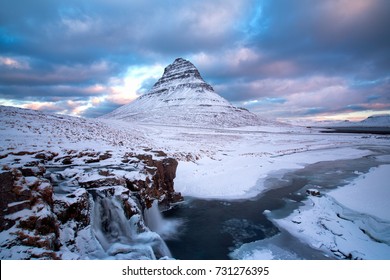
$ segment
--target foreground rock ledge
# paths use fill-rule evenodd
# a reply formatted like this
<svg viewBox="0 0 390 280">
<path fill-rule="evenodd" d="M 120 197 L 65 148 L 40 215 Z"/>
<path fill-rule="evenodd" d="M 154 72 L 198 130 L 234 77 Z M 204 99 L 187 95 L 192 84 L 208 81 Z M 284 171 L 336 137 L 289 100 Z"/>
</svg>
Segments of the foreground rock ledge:
<svg viewBox="0 0 390 280">
<path fill-rule="evenodd" d="M 49 151 L 19 152 L 16 159 L 14 153 L 1 155 L 0 188 L 0 235 L 1 259 L 13 259 L 17 258 L 30 259 L 63 259 L 62 251 L 71 252 L 73 258 L 78 258 L 79 250 L 77 243 L 80 233 L 91 227 L 92 204 L 96 195 L 103 197 L 118 197 L 122 205 L 124 214 L 128 220 L 134 216 L 138 219 L 137 232 L 147 231 L 142 215 L 144 209 L 150 208 L 156 199 L 159 203 L 160 207 L 167 208 L 173 203 L 183 200 L 182 196 L 174 190 L 174 180 L 178 164 L 177 160 L 168 157 L 162 151 L 146 151 L 144 155 L 131 152 L 124 154 L 121 163 L 114 168 L 110 168 L 111 164 L 105 164 L 112 156 L 109 150 L 103 153 L 91 151 L 68 151 L 62 156 Z M 69 188 L 58 192 L 58 186 L 64 183 L 69 184 Z M 77 169 L 80 162 L 84 162 L 83 169 Z"/>
</svg>

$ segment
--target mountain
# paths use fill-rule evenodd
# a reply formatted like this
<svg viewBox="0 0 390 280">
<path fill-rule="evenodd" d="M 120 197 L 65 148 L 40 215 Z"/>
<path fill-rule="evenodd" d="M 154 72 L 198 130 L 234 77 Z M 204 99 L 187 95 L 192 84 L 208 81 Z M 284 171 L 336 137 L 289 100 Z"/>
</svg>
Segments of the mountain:
<svg viewBox="0 0 390 280">
<path fill-rule="evenodd" d="M 338 127 L 381 127 L 386 128 L 390 127 L 390 115 L 388 114 L 384 114 L 382 115 L 372 115 L 361 121 L 355 122 L 350 121 L 346 121 L 335 123 L 332 124 L 327 126 Z"/>
<path fill-rule="evenodd" d="M 190 62 L 182 58 L 177 58 L 174 62 L 166 67 L 162 76 L 154 85 L 149 92 L 141 96 L 129 104 L 125 105 L 101 117 L 108 119 L 116 119 L 128 121 L 137 121 L 146 123 L 169 124 L 175 125 L 194 126 L 235 127 L 240 126 L 257 125 L 263 123 L 258 116 L 244 109 L 236 107 L 215 92 L 211 85 L 205 82 L 201 76 L 197 68 Z"/>
<path fill-rule="evenodd" d="M 390 127 L 390 115 L 386 114 L 388 115 L 375 115 L 371 116 L 360 122 L 359 123 L 360 125 L 365 126 L 385 127 Z"/>
</svg>

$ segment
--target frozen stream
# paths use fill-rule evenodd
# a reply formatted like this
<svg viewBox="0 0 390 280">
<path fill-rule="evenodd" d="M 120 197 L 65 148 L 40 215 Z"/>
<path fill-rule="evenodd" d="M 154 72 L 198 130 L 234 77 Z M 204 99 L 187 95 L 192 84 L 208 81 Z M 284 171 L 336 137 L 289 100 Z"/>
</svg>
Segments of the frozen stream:
<svg viewBox="0 0 390 280">
<path fill-rule="evenodd" d="M 360 174 L 368 172 L 370 168 L 390 163 L 390 157 L 387 162 L 383 160 L 378 161 L 376 157 L 382 155 L 390 155 L 389 147 L 364 147 L 372 151 L 372 155 L 350 160 L 323 161 L 308 165 L 301 169 L 289 171 L 283 171 L 269 175 L 264 182 L 267 191 L 252 199 L 246 200 L 203 200 L 186 197 L 186 202 L 164 213 L 165 218 L 181 218 L 184 222 L 178 230 L 181 234 L 167 243 L 174 258 L 183 259 L 229 259 L 232 251 L 245 244 L 256 241 L 266 246 L 276 246 L 279 250 L 279 258 L 304 259 L 325 259 L 334 257 L 325 254 L 302 243 L 287 232 L 279 229 L 264 215 L 264 211 L 272 213 L 273 217 L 282 218 L 287 216 L 294 210 L 303 205 L 302 201 L 307 198 L 306 189 L 317 189 L 322 192 L 346 185 Z"/>
</svg>

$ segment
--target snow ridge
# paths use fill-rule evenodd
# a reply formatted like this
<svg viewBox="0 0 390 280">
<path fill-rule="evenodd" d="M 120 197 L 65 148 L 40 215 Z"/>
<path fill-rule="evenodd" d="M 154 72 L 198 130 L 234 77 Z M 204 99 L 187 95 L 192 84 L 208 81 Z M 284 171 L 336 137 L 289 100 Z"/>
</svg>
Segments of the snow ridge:
<svg viewBox="0 0 390 280">
<path fill-rule="evenodd" d="M 235 127 L 261 124 L 261 120 L 255 114 L 251 113 L 245 109 L 235 107 L 222 97 L 215 92 L 211 85 L 205 82 L 201 76 L 197 68 L 190 62 L 182 58 L 177 58 L 174 62 L 166 67 L 163 75 L 155 84 L 150 91 L 129 104 L 123 106 L 106 115 L 102 116 L 102 118 L 123 120 L 128 121 L 137 121 L 145 123 L 153 123 L 168 124 L 188 126 L 201 126 L 206 125 L 214 127 Z"/>
</svg>

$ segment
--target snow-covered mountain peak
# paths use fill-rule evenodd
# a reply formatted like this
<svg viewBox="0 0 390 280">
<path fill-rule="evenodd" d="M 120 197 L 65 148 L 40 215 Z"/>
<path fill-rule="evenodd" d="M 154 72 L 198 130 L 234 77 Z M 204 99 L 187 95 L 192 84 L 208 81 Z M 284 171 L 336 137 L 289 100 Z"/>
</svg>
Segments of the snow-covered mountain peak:
<svg viewBox="0 0 390 280">
<path fill-rule="evenodd" d="M 215 92 L 211 85 L 205 82 L 201 76 L 197 68 L 189 61 L 182 58 L 177 58 L 174 62 L 166 67 L 162 76 L 154 85 L 149 92 L 130 103 L 121 107 L 106 115 L 101 118 L 116 119 L 149 123 L 170 124 L 188 126 L 197 126 L 230 127 L 255 125 L 261 122 L 257 116 L 244 109 L 235 107 L 222 97 Z"/>
<path fill-rule="evenodd" d="M 167 66 L 164 70 L 163 76 L 157 81 L 148 94 L 159 93 L 163 93 L 169 90 L 174 90 L 177 88 L 189 88 L 206 89 L 210 91 L 214 91 L 212 87 L 204 81 L 199 72 L 197 68 L 189 61 L 182 58 L 177 58 L 173 63 Z"/>
</svg>

